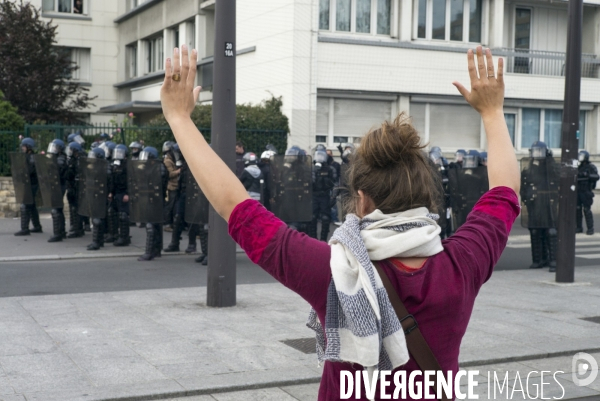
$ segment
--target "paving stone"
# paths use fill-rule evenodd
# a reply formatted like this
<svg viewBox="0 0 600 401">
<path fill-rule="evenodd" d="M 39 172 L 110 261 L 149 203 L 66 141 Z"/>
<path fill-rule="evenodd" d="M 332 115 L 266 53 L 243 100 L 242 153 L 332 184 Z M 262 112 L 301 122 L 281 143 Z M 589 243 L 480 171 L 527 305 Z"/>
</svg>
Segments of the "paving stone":
<svg viewBox="0 0 600 401">
<path fill-rule="evenodd" d="M 218 401 L 237 401 L 241 400 L 250 401 L 294 401 L 298 400 L 286 392 L 278 388 L 270 388 L 266 389 L 251 390 L 240 392 L 234 392 L 218 394 L 213 394 L 212 397 Z"/>
<path fill-rule="evenodd" d="M 314 401 L 318 399 L 319 383 L 311 384 L 298 385 L 282 387 L 281 389 L 296 399 L 300 401 Z"/>
<path fill-rule="evenodd" d="M 97 359 L 87 360 L 79 365 L 93 384 L 100 387 L 109 385 L 124 384 L 135 384 L 167 379 L 164 375 L 159 372 L 155 367 L 140 357 L 127 357 L 123 358 Z"/>
</svg>

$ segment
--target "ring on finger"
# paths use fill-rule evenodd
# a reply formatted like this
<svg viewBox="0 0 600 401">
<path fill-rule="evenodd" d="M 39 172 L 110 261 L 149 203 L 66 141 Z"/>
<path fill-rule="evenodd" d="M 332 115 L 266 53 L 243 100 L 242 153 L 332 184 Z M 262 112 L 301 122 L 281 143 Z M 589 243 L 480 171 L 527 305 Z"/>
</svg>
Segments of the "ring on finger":
<svg viewBox="0 0 600 401">
<path fill-rule="evenodd" d="M 174 75 L 173 73 L 172 79 L 173 81 L 178 82 L 181 80 L 181 75 L 177 73 L 175 73 Z"/>
</svg>

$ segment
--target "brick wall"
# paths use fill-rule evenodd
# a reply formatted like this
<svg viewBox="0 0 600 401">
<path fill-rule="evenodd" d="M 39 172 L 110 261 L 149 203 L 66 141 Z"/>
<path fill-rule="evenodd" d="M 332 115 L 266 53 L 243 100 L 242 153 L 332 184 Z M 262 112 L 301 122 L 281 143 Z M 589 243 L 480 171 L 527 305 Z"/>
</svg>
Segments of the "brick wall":
<svg viewBox="0 0 600 401">
<path fill-rule="evenodd" d="M 12 179 L 11 177 L 0 177 L 0 217 L 15 217 L 18 215 L 19 207 L 20 205 L 16 203 L 15 195 L 14 190 Z"/>
</svg>

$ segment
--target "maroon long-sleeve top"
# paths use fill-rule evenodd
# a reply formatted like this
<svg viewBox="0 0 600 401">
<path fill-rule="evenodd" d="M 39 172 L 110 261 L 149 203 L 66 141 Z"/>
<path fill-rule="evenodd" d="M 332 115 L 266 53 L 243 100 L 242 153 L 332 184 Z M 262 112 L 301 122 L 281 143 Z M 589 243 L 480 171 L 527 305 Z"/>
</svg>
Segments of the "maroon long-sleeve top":
<svg viewBox="0 0 600 401">
<path fill-rule="evenodd" d="M 420 269 L 410 270 L 398 268 L 398 264 L 391 260 L 381 264 L 409 312 L 415 316 L 423 335 L 444 371 L 457 372 L 460 345 L 466 330 L 479 289 L 491 276 L 493 269 L 506 245 L 510 230 L 520 210 L 517 194 L 507 187 L 496 187 L 485 194 L 475 206 L 464 225 L 450 238 L 442 241 L 443 251 L 427 259 Z M 328 245 L 289 228 L 255 200 L 247 200 L 236 206 L 229 219 L 229 233 L 245 251 L 251 259 L 284 285 L 300 295 L 315 309 L 323 327 L 325 327 L 326 301 L 328 287 L 331 280 L 330 259 L 331 251 Z M 319 401 L 340 400 L 340 370 L 354 372 L 363 368 L 357 364 L 325 362 L 319 393 Z M 407 371 L 407 376 L 414 370 L 420 370 L 412 357 L 407 364 L 398 369 Z M 386 393 L 392 394 L 394 381 Z"/>
</svg>

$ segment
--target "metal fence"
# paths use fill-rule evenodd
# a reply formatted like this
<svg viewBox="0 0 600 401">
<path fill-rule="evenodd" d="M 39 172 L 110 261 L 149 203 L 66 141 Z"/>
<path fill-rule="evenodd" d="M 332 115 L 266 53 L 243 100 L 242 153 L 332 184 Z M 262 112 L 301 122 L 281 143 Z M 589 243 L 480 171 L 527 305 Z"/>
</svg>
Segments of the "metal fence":
<svg viewBox="0 0 600 401">
<path fill-rule="evenodd" d="M 492 50 L 495 56 L 501 56 L 505 57 L 505 64 L 506 72 L 513 73 L 554 76 L 564 76 L 565 72 L 566 57 L 566 53 L 562 52 L 509 48 L 501 48 Z M 598 78 L 600 61 L 595 54 L 584 54 L 582 56 L 582 77 L 587 78 Z"/>
<path fill-rule="evenodd" d="M 113 136 L 112 141 L 128 145 L 134 141 L 140 142 L 145 146 L 151 146 L 156 148 L 160 151 L 164 142 L 175 138 L 169 126 L 124 126 L 116 127 L 112 125 L 97 124 L 93 125 L 70 126 L 60 125 L 26 125 L 24 131 L 0 131 L 0 176 L 10 176 L 10 161 L 7 153 L 18 150 L 21 137 L 32 137 L 36 142 L 38 151 L 46 150 L 49 143 L 55 139 L 66 140 L 70 133 L 80 132 L 86 141 L 85 147 L 89 149 L 90 145 L 98 139 L 103 132 Z M 246 151 L 255 153 L 259 156 L 264 151 L 267 144 L 273 144 L 281 154 L 287 149 L 287 132 L 283 130 L 267 130 L 237 129 L 235 138 L 243 143 Z M 208 142 L 210 142 L 211 134 L 211 128 L 198 128 Z"/>
</svg>

